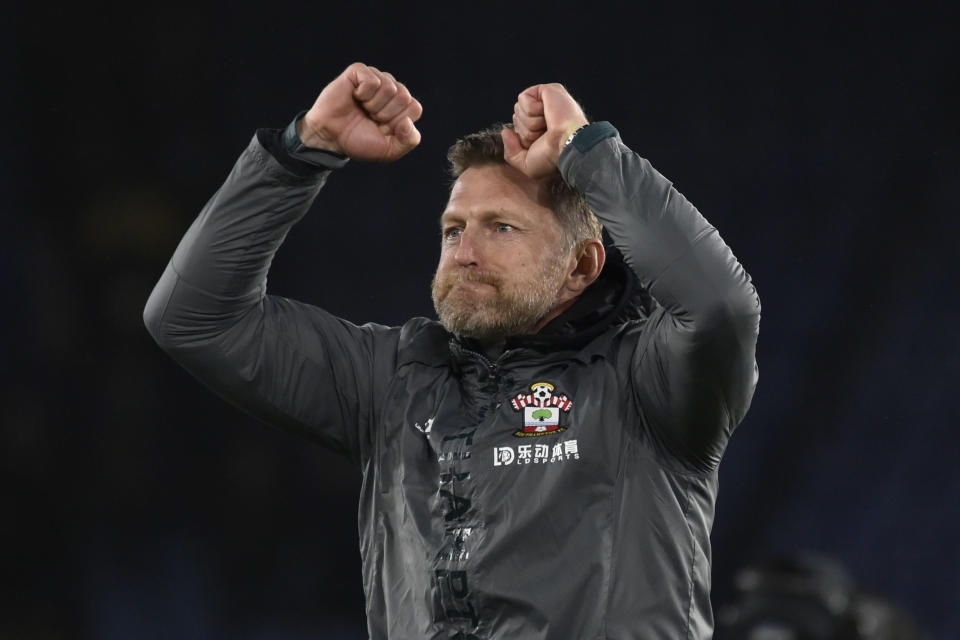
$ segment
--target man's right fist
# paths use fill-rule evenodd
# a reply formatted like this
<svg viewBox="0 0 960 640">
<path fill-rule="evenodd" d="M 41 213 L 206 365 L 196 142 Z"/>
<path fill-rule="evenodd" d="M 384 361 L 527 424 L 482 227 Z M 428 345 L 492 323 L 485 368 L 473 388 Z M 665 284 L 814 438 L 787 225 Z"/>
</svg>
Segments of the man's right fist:
<svg viewBox="0 0 960 640">
<path fill-rule="evenodd" d="M 414 124 L 422 114 L 422 105 L 411 96 L 407 88 L 390 74 L 361 63 L 352 63 L 338 77 L 325 87 L 307 114 L 298 122 L 297 131 L 305 146 L 342 153 L 356 160 L 389 162 L 400 158 L 419 144 L 421 137 Z"/>
</svg>

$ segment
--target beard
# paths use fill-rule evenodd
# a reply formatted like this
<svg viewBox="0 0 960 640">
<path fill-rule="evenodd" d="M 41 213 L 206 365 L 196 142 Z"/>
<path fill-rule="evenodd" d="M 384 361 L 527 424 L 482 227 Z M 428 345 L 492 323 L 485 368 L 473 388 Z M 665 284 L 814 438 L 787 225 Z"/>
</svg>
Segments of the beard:
<svg viewBox="0 0 960 640">
<path fill-rule="evenodd" d="M 539 272 L 526 274 L 515 280 L 507 280 L 493 272 L 457 268 L 444 273 L 437 271 L 432 282 L 432 296 L 435 309 L 442 325 L 452 333 L 486 342 L 502 341 L 507 336 L 531 333 L 556 305 L 565 275 L 563 271 L 566 256 L 556 255 L 542 265 Z"/>
</svg>

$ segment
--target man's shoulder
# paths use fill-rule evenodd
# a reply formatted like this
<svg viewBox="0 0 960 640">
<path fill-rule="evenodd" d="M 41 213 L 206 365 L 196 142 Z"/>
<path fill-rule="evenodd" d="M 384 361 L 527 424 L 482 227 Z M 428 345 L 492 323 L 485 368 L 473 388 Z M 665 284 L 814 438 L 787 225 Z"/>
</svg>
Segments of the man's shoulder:
<svg viewBox="0 0 960 640">
<path fill-rule="evenodd" d="M 415 317 L 407 321 L 401 326 L 398 344 L 398 366 L 411 363 L 418 363 L 430 366 L 446 366 L 450 363 L 449 347 L 450 333 L 437 321 L 422 317 Z"/>
</svg>

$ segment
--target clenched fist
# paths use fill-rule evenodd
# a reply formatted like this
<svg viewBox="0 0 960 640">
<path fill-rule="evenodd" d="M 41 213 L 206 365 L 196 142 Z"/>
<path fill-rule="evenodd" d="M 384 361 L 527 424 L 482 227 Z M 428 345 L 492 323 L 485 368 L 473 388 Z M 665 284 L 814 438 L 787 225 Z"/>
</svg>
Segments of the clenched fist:
<svg viewBox="0 0 960 640">
<path fill-rule="evenodd" d="M 520 93 L 514 108 L 513 130 L 503 129 L 501 133 L 505 148 L 504 156 L 507 162 L 528 176 L 535 179 L 545 177 L 556 171 L 558 158 L 568 137 L 580 127 L 588 123 L 582 108 L 560 83 L 533 85 Z"/>
<path fill-rule="evenodd" d="M 341 153 L 357 160 L 389 162 L 400 158 L 419 144 L 421 137 L 414 124 L 422 115 L 422 106 L 410 93 L 406 86 L 399 82 L 390 74 L 361 63 L 353 63 L 323 89 L 313 106 L 299 122 L 297 131 L 304 145 Z"/>
</svg>

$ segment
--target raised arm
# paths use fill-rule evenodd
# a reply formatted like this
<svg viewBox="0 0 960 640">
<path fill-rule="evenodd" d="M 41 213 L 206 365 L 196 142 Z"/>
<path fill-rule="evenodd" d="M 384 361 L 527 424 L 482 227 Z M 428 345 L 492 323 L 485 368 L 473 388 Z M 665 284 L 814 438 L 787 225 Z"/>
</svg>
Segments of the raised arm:
<svg viewBox="0 0 960 640">
<path fill-rule="evenodd" d="M 346 156 L 364 160 L 394 160 L 418 145 L 420 137 L 413 123 L 422 110 L 403 85 L 372 67 L 354 63 L 324 89 L 309 112 L 284 134 L 261 129 L 238 160 L 223 186 L 216 192 L 186 233 L 146 304 L 143 321 L 158 344 L 186 369 L 225 398 L 271 424 L 300 433 L 356 458 L 362 457 L 373 394 L 374 364 L 389 365 L 390 354 L 374 357 L 395 343 L 397 331 L 370 325 L 358 327 L 311 306 L 266 294 L 267 273 L 274 255 L 291 227 L 304 215 L 332 169 L 346 163 Z"/>
<path fill-rule="evenodd" d="M 641 413 L 653 439 L 687 466 L 704 472 L 718 464 L 729 437 L 748 409 L 757 380 L 755 353 L 761 307 L 752 281 L 717 232 L 685 197 L 646 161 L 624 145 L 610 123 L 595 123 L 570 136 L 588 122 L 577 104 L 560 85 L 536 85 L 521 94 L 516 107 L 515 132 L 504 132 L 507 160 L 531 176 L 544 175 L 557 166 L 566 180 L 582 193 L 640 282 L 663 307 L 649 320 L 632 363 L 633 386 Z"/>
</svg>

